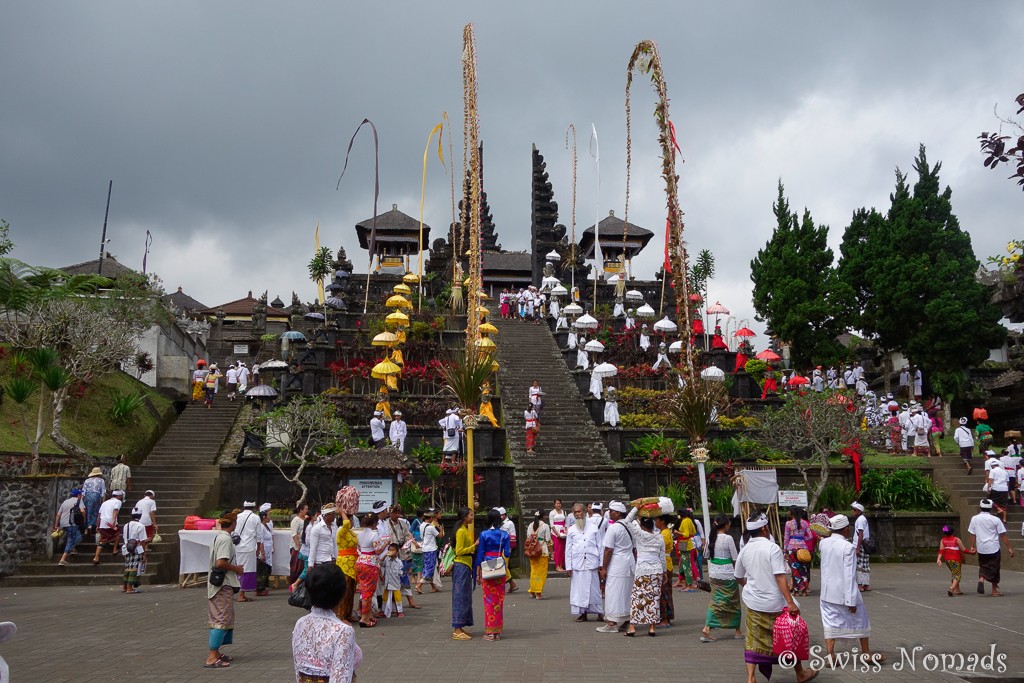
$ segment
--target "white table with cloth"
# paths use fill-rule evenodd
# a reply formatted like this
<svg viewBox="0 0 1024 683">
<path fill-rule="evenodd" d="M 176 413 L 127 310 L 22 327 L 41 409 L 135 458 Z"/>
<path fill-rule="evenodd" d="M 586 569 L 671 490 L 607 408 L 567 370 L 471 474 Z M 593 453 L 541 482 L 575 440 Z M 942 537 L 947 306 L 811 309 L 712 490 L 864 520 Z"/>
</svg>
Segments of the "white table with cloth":
<svg viewBox="0 0 1024 683">
<path fill-rule="evenodd" d="M 180 552 L 179 577 L 179 587 L 193 583 L 186 577 L 207 573 L 209 569 L 210 547 L 218 531 L 214 530 L 204 531 L 182 530 L 178 532 Z M 271 563 L 272 567 L 271 576 L 288 576 L 290 569 L 290 556 L 291 540 L 290 529 L 274 529 L 274 549 Z"/>
</svg>

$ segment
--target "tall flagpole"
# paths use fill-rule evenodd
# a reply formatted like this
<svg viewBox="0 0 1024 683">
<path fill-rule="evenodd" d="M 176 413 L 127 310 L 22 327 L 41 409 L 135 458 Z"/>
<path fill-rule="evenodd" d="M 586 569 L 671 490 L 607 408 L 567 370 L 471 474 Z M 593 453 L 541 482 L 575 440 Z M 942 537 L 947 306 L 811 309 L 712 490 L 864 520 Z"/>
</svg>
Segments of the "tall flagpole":
<svg viewBox="0 0 1024 683">
<path fill-rule="evenodd" d="M 577 172 L 577 134 L 574 124 L 569 124 L 566 134 L 566 146 L 568 149 L 569 143 L 569 133 L 571 130 L 572 136 L 572 186 L 572 203 L 571 222 L 570 245 L 570 263 L 571 285 L 569 299 L 569 303 L 572 303 L 572 293 L 575 289 L 575 246 L 576 198 Z"/>
<path fill-rule="evenodd" d="M 594 283 L 594 291 L 593 310 L 592 314 L 596 317 L 597 307 L 597 303 L 598 285 L 600 270 L 603 266 L 603 261 L 600 246 L 599 228 L 600 214 L 600 199 L 601 185 L 600 166 L 599 143 L 596 127 L 592 122 L 592 134 L 590 142 L 590 152 L 595 160 L 597 172 L 597 199 L 595 203 L 596 219 L 595 217 L 594 234 L 595 260 Z"/>
</svg>

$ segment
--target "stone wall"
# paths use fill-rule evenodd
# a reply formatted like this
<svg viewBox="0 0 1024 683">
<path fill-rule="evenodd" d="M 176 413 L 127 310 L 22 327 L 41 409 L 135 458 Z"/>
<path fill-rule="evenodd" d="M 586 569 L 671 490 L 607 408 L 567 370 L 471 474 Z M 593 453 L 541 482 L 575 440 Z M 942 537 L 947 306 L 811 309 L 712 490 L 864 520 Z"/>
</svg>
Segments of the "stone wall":
<svg viewBox="0 0 1024 683">
<path fill-rule="evenodd" d="M 0 479 L 0 577 L 14 573 L 19 565 L 33 559 L 42 559 L 50 555 L 52 548 L 51 532 L 53 519 L 59 506 L 70 494 L 71 489 L 81 483 L 81 477 L 12 477 Z"/>
</svg>

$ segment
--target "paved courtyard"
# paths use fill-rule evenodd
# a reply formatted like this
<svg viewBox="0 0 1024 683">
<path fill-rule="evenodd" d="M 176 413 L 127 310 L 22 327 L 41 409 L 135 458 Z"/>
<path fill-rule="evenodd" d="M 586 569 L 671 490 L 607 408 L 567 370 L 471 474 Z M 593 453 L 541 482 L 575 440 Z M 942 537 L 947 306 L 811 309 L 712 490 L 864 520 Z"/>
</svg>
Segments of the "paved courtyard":
<svg viewBox="0 0 1024 683">
<path fill-rule="evenodd" d="M 735 682 L 743 680 L 742 641 L 727 640 L 701 645 L 697 639 L 707 605 L 707 594 L 676 592 L 677 625 L 654 638 L 599 634 L 593 624 L 576 624 L 567 612 L 568 581 L 553 577 L 544 601 L 529 600 L 524 588 L 507 599 L 505 612 L 506 638 L 496 643 L 450 641 L 450 593 L 418 596 L 424 609 L 407 611 L 405 619 L 382 620 L 378 628 L 356 630 L 365 657 L 357 675 L 360 683 L 396 681 L 497 683 L 527 681 Z M 183 681 L 294 681 L 290 650 L 291 629 L 301 612 L 287 605 L 285 590 L 253 603 L 237 605 L 236 644 L 225 649 L 237 659 L 228 670 L 204 670 L 206 601 L 202 590 L 155 585 L 139 595 L 124 596 L 115 588 L 0 589 L 0 620 L 16 621 L 19 635 L 0 649 L 11 668 L 13 682 Z M 872 594 L 865 596 L 873 628 L 872 645 L 890 657 L 881 672 L 824 671 L 818 681 L 961 681 L 961 676 L 926 670 L 925 654 L 988 654 L 993 645 L 1006 659 L 1002 681 L 1024 681 L 1024 626 L 1020 622 L 1024 574 L 1004 573 L 1005 598 L 982 597 L 972 592 L 956 599 L 945 596 L 948 571 L 931 564 L 875 566 Z M 813 645 L 823 645 L 816 594 L 803 600 Z M 918 646 L 916 672 L 905 662 L 902 672 L 894 669 L 904 647 L 909 655 Z M 482 613 L 478 589 L 473 633 L 482 634 Z M 965 569 L 965 589 L 973 589 L 977 569 Z M 792 673 L 777 671 L 774 681 L 793 681 Z"/>
</svg>

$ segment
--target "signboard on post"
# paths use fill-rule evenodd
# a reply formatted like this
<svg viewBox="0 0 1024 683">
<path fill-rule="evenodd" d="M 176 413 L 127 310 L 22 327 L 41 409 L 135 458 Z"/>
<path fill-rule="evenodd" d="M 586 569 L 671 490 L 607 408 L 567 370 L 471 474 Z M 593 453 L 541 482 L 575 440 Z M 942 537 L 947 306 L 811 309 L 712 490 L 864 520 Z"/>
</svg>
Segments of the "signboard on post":
<svg viewBox="0 0 1024 683">
<path fill-rule="evenodd" d="M 797 490 L 779 490 L 778 495 L 778 502 L 780 510 L 787 507 L 796 506 L 806 508 L 808 504 L 808 500 L 807 491 Z"/>
<path fill-rule="evenodd" d="M 393 502 L 394 490 L 394 480 L 389 478 L 353 478 L 348 480 L 348 485 L 354 487 L 359 494 L 359 513 L 371 512 L 375 501 L 386 501 L 390 506 Z"/>
<path fill-rule="evenodd" d="M 249 344 L 239 344 L 237 343 L 233 345 L 233 355 L 249 355 Z"/>
</svg>

